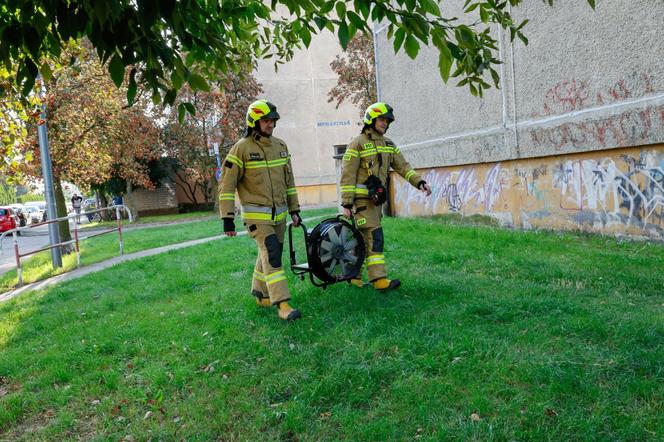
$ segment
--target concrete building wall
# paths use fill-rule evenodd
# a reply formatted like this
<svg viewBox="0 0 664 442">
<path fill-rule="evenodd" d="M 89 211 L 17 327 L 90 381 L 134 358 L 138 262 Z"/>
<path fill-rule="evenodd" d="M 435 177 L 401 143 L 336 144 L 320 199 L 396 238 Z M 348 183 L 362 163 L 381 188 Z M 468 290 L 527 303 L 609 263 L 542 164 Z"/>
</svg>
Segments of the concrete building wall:
<svg viewBox="0 0 664 442">
<path fill-rule="evenodd" d="M 423 169 L 423 178 L 432 186 L 433 192 L 429 198 L 398 176 L 392 182 L 391 190 L 393 197 L 392 209 L 400 216 L 408 216 L 457 213 L 467 216 L 478 214 L 490 215 L 505 226 L 527 229 L 538 228 L 570 229 L 609 234 L 625 234 L 664 240 L 664 144 L 649 146 L 588 152 L 575 154 L 427 169 Z"/>
<path fill-rule="evenodd" d="M 263 84 L 264 92 L 263 97 L 274 103 L 277 107 L 281 117 L 273 134 L 286 142 L 291 152 L 298 194 L 306 192 L 306 204 L 332 203 L 336 201 L 336 193 L 328 189 L 335 184 L 335 163 L 332 157 L 334 153 L 333 145 L 346 143 L 359 132 L 360 110 L 350 103 L 344 103 L 337 109 L 334 103 L 328 103 L 327 93 L 337 82 L 337 76 L 328 66 L 342 50 L 335 36 L 326 31 L 318 36 L 314 36 L 309 49 L 298 51 L 290 62 L 279 66 L 279 70 L 275 73 L 273 61 L 269 60 L 261 61 L 256 72 L 257 80 Z"/>
<path fill-rule="evenodd" d="M 508 161 L 545 157 L 555 158 L 535 160 L 550 171 L 553 163 L 574 162 L 578 153 L 598 152 L 593 156 L 585 156 L 583 161 L 613 161 L 621 171 L 621 154 L 641 159 L 641 154 L 625 153 L 624 148 L 652 145 L 647 156 L 660 158 L 664 132 L 664 40 L 661 36 L 664 13 L 664 3 L 645 0 L 605 0 L 598 3 L 594 12 L 585 1 L 559 0 L 552 9 L 543 2 L 527 2 L 511 11 L 516 20 L 530 19 L 526 32 L 530 42 L 526 47 L 518 39 L 511 44 L 508 34 L 497 28 L 494 35 L 499 37 L 501 89 L 487 90 L 483 99 L 472 97 L 466 89 L 454 87 L 456 80 L 445 86 L 439 78 L 436 51 L 426 47 L 414 62 L 402 54 L 395 56 L 383 29 L 377 32 L 379 98 L 395 106 L 396 120 L 389 133 L 415 168 L 435 168 L 488 163 L 485 168 Z M 453 0 L 440 5 L 446 15 L 462 17 L 462 0 Z M 510 169 L 530 168 L 531 162 L 510 162 Z M 530 223 L 514 219 L 511 223 L 526 228 Z M 552 227 L 564 227 L 567 223 L 551 223 Z M 412 213 L 400 211 L 403 205 L 396 204 L 398 214 Z M 548 205 L 558 205 L 558 200 L 550 200 Z M 449 174 L 461 169 L 450 167 Z M 596 215 L 601 217 L 603 212 L 599 208 Z"/>
</svg>

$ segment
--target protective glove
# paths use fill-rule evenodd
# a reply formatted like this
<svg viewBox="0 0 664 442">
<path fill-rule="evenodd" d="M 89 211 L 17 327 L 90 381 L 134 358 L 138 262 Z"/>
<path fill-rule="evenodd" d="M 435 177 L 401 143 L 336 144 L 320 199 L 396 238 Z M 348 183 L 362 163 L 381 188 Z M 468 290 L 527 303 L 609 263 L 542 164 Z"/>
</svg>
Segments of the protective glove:
<svg viewBox="0 0 664 442">
<path fill-rule="evenodd" d="M 232 218 L 222 218 L 223 223 L 223 227 L 224 233 L 228 236 L 236 236 L 236 233 L 237 234 L 235 230 L 234 219 Z"/>
</svg>

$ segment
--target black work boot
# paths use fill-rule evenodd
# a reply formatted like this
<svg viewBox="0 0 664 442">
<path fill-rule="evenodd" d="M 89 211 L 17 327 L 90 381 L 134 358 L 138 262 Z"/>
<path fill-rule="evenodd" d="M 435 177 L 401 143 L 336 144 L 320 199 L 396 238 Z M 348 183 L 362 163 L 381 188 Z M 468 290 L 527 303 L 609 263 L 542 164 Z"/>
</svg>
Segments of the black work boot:
<svg viewBox="0 0 664 442">
<path fill-rule="evenodd" d="M 261 307 L 271 307 L 272 305 L 271 301 L 270 301 L 269 297 L 264 297 L 264 296 L 261 292 L 254 290 L 253 289 L 251 294 L 256 298 L 256 304 Z"/>
<path fill-rule="evenodd" d="M 400 280 L 396 279 L 392 280 L 385 278 L 381 278 L 373 282 L 373 286 L 375 290 L 383 291 L 392 290 L 398 288 L 401 284 Z"/>
<path fill-rule="evenodd" d="M 299 310 L 291 308 L 286 300 L 278 304 L 278 314 L 280 319 L 288 321 L 294 321 L 301 318 L 301 314 Z"/>
</svg>

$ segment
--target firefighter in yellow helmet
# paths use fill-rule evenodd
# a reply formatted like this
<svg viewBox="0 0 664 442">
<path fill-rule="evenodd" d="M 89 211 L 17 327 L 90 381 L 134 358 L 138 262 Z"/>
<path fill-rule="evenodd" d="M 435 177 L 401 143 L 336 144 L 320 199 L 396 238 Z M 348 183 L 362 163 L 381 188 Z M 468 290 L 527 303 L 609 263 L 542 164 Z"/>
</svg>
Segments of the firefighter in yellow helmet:
<svg viewBox="0 0 664 442">
<path fill-rule="evenodd" d="M 396 279 L 391 280 L 387 278 L 384 251 L 384 236 L 381 224 L 382 206 L 387 197 L 385 184 L 391 167 L 411 184 L 424 192 L 428 197 L 432 193 L 429 186 L 404 158 L 399 149 L 390 139 L 384 136 L 390 124 L 394 120 L 393 109 L 385 103 L 377 102 L 368 107 L 363 120 L 364 124 L 361 134 L 351 141 L 343 157 L 342 170 L 340 185 L 342 206 L 344 215 L 349 218 L 354 214 L 357 227 L 363 235 L 367 250 L 366 262 L 369 280 L 377 290 L 385 290 L 394 289 L 400 286 L 400 281 Z M 351 281 L 354 285 L 363 286 L 363 280 L 359 278 Z"/>
<path fill-rule="evenodd" d="M 256 297 L 256 303 L 262 307 L 277 306 L 280 319 L 291 321 L 300 318 L 300 312 L 289 305 L 290 295 L 282 262 L 282 255 L 287 214 L 291 216 L 295 226 L 300 225 L 299 206 L 289 152 L 285 142 L 271 135 L 280 117 L 275 106 L 266 100 L 257 100 L 248 107 L 246 117 L 247 129 L 244 137 L 232 147 L 223 164 L 222 171 L 222 180 L 219 193 L 219 206 L 225 234 L 230 237 L 236 236 L 234 220 L 236 190 L 241 204 L 243 221 L 248 233 L 255 241 L 258 248 L 258 256 L 254 267 L 251 294 Z"/>
</svg>

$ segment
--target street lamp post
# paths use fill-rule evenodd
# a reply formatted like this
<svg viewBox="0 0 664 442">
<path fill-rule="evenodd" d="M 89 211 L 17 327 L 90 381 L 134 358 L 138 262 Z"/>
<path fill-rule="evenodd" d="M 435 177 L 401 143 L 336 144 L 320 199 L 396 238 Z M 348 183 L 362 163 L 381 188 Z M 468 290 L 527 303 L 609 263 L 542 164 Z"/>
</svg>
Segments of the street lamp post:
<svg viewBox="0 0 664 442">
<path fill-rule="evenodd" d="M 41 163 L 43 175 L 45 194 L 47 205 L 47 219 L 56 219 L 57 215 L 52 172 L 52 165 L 49 148 L 48 140 L 46 119 L 47 119 L 46 105 L 44 101 L 45 95 L 45 86 L 42 80 L 40 90 L 40 97 L 42 101 L 42 111 L 40 121 L 38 128 L 38 134 L 40 149 Z M 54 245 L 60 243 L 58 227 L 58 223 L 49 223 L 48 228 L 50 245 Z M 60 247 L 53 247 L 51 250 L 53 268 L 57 268 L 62 267 L 62 260 Z M 38 74 L 37 80 L 41 81 L 41 76 Z"/>
</svg>

